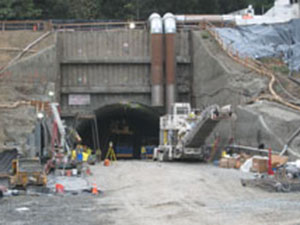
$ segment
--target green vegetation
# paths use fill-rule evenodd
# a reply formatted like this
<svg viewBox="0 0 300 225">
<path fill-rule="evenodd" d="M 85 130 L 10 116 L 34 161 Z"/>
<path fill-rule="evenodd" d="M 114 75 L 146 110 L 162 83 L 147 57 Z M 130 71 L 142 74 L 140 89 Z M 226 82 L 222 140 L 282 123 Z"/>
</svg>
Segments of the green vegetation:
<svg viewBox="0 0 300 225">
<path fill-rule="evenodd" d="M 260 61 L 275 73 L 278 73 L 284 75 L 288 75 L 289 73 L 289 68 L 287 64 L 283 62 L 281 58 L 274 58 L 270 57 L 272 58 L 264 58 L 260 59 Z"/>
<path fill-rule="evenodd" d="M 215 13 L 220 14 L 227 13 L 246 7 L 251 3 L 255 8 L 257 13 L 264 11 L 271 7 L 274 1 L 272 0 L 188 0 L 184 1 L 180 0 L 99 0 L 0 0 L 0 20 L 6 20 L 29 19 L 113 19 L 117 19 L 121 20 L 134 19 L 136 20 L 145 19 L 153 12 L 157 12 L 163 14 L 167 12 L 171 12 L 177 14 L 211 14 Z"/>
<path fill-rule="evenodd" d="M 288 65 L 284 64 L 282 65 L 274 65 L 273 64 L 272 69 L 275 73 L 279 73 L 284 74 L 286 75 L 289 74 L 289 70 Z"/>
</svg>

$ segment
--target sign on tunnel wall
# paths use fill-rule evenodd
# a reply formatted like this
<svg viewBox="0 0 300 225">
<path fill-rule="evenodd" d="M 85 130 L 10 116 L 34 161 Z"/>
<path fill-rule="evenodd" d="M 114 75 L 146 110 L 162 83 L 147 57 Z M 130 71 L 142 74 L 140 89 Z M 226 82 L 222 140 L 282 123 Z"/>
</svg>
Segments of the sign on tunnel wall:
<svg viewBox="0 0 300 225">
<path fill-rule="evenodd" d="M 91 101 L 91 98 L 89 94 L 70 94 L 68 97 L 68 104 L 71 105 L 90 105 Z"/>
</svg>

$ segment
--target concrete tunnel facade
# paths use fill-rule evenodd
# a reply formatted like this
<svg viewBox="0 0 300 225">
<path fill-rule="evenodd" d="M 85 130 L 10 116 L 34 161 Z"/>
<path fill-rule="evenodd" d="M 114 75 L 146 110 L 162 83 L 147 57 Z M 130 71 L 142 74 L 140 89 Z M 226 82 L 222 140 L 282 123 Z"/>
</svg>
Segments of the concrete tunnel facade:
<svg viewBox="0 0 300 225">
<path fill-rule="evenodd" d="M 191 70 L 192 62 L 190 54 L 190 45 L 188 41 L 191 34 L 187 31 L 181 31 L 178 35 L 172 34 L 172 57 L 166 57 L 163 24 L 162 17 L 157 17 L 159 28 L 158 32 L 151 21 L 150 29 L 142 30 L 95 31 L 89 32 L 63 32 L 58 34 L 56 43 L 59 81 L 56 85 L 58 91 L 59 101 L 62 107 L 62 117 L 69 122 L 75 119 L 77 115 L 96 115 L 98 133 L 95 138 L 95 129 L 92 120 L 81 121 L 77 128 L 85 144 L 95 149 L 99 145 L 105 157 L 109 141 L 113 142 L 117 151 L 123 148 L 133 152 L 132 158 L 139 158 L 141 145 L 153 146 L 158 145 L 159 133 L 159 116 L 165 113 L 172 103 L 176 101 L 183 102 L 191 102 Z M 178 97 L 175 101 L 175 74 L 177 74 L 176 90 Z M 172 65 L 165 65 L 165 57 Z M 171 84 L 173 92 L 167 91 Z M 166 79 L 166 71 L 170 75 Z M 168 70 L 164 71 L 166 66 Z M 177 44 L 175 49 L 175 41 Z"/>
</svg>

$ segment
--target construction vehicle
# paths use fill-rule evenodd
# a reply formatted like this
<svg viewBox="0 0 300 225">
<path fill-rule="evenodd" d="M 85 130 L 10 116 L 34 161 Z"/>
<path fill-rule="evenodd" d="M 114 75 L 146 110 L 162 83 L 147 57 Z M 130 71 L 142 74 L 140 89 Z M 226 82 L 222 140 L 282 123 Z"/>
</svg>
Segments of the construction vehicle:
<svg viewBox="0 0 300 225">
<path fill-rule="evenodd" d="M 12 161 L 18 157 L 18 153 L 16 149 L 8 149 L 0 153 L 0 186 L 3 186 L 7 188 L 9 187 L 10 179 L 10 174 L 12 163 Z"/>
<path fill-rule="evenodd" d="M 172 107 L 172 114 L 163 115 L 160 119 L 160 144 L 154 151 L 153 159 L 161 161 L 185 159 L 196 159 L 200 160 L 204 159 L 205 153 L 204 147 L 206 138 L 210 135 L 220 120 L 231 117 L 232 113 L 231 106 L 228 105 L 221 108 L 217 105 L 212 105 L 206 108 L 201 112 L 198 110 L 192 110 L 189 103 L 175 103 Z"/>
<path fill-rule="evenodd" d="M 71 149 L 76 145 L 74 144 L 79 143 L 82 141 L 79 135 L 76 130 L 71 127 L 66 126 L 65 121 L 61 120 L 59 105 L 58 103 L 50 103 L 51 115 L 47 120 L 46 126 L 52 131 L 49 135 L 52 139 L 46 144 L 49 146 L 47 154 L 48 155 L 48 159 L 45 166 L 45 170 L 47 174 L 51 171 L 57 168 L 66 168 L 71 166 Z"/>
<path fill-rule="evenodd" d="M 10 187 L 21 187 L 25 189 L 26 189 L 28 185 L 41 186 L 46 186 L 47 182 L 47 177 L 40 162 L 38 158 L 30 158 L 32 159 L 25 158 L 21 158 L 19 159 L 14 159 L 12 162 L 12 174 L 10 177 Z"/>
</svg>

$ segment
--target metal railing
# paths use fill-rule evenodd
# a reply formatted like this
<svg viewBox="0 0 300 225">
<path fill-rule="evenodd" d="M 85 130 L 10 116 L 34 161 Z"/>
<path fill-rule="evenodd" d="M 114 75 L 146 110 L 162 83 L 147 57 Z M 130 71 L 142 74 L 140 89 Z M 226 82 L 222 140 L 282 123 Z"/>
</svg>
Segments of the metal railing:
<svg viewBox="0 0 300 225">
<path fill-rule="evenodd" d="M 23 30 L 42 31 L 51 29 L 51 22 L 44 21 L 38 20 L 28 20 L 24 21 L 0 21 L 0 27 L 1 31 L 6 31 Z"/>
<path fill-rule="evenodd" d="M 26 20 L 22 21 L 21 20 L 17 21 L 0 21 L 0 30 L 3 31 L 29 30 L 34 31 L 40 31 L 63 30 L 75 30 L 90 31 L 97 30 L 120 29 L 147 29 L 147 23 L 145 22 L 136 21 L 116 22 L 96 22 L 98 21 L 90 22 L 84 22 L 54 21 L 48 20 L 50 21 L 36 20 Z"/>
</svg>

